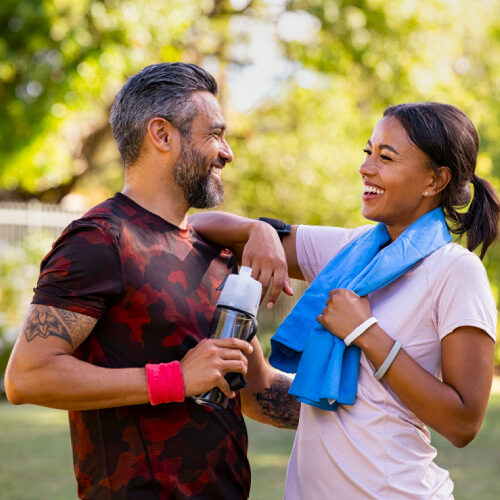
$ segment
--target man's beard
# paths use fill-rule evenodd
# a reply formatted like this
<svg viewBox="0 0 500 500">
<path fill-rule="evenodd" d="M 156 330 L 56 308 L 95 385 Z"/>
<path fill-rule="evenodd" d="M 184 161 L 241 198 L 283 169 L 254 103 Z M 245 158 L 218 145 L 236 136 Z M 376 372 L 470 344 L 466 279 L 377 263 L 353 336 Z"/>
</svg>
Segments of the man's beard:
<svg viewBox="0 0 500 500">
<path fill-rule="evenodd" d="M 197 150 L 186 141 L 182 139 L 182 146 L 178 160 L 174 166 L 173 170 L 174 180 L 183 190 L 185 198 L 190 207 L 199 208 L 210 208 L 218 205 L 222 202 L 224 195 L 224 190 L 222 182 L 218 182 L 211 174 L 211 163 Z"/>
</svg>

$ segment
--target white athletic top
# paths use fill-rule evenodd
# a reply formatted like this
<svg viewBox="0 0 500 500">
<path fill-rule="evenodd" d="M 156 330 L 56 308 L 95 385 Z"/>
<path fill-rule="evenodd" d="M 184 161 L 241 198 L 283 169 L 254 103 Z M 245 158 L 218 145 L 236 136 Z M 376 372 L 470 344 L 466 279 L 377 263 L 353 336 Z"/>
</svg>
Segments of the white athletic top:
<svg viewBox="0 0 500 500">
<path fill-rule="evenodd" d="M 436 500 L 452 498 L 453 484 L 448 473 L 433 462 L 437 450 L 431 446 L 429 430 L 398 398 L 385 383 L 374 378 L 372 365 L 362 353 L 357 396 L 354 406 L 340 406 L 336 412 L 324 411 L 306 404 L 301 405 L 300 419 L 287 471 L 285 500 L 334 500 L 381 499 L 388 500 L 431 499 Z M 433 253 L 391 284 L 369 295 L 373 314 L 379 321 L 380 326 L 394 339 L 398 339 L 407 353 L 430 373 L 440 376 L 440 341 L 459 326 L 475 326 L 496 340 L 497 311 L 485 270 L 478 257 L 455 243 L 449 243 Z M 371 226 L 352 229 L 310 226 L 299 226 L 297 233 L 297 258 L 303 275 L 310 282 L 329 261 L 348 243 Z"/>
</svg>

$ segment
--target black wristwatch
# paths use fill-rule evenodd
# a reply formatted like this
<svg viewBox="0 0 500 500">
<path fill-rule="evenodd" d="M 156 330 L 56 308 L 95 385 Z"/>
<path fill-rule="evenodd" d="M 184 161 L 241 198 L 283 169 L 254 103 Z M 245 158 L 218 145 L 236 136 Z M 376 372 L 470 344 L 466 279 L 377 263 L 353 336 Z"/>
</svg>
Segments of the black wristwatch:
<svg viewBox="0 0 500 500">
<path fill-rule="evenodd" d="M 284 222 L 284 221 L 277 219 L 265 217 L 260 217 L 259 220 L 265 222 L 273 227 L 276 231 L 281 241 L 283 241 L 284 236 L 291 234 L 291 225 Z"/>
</svg>

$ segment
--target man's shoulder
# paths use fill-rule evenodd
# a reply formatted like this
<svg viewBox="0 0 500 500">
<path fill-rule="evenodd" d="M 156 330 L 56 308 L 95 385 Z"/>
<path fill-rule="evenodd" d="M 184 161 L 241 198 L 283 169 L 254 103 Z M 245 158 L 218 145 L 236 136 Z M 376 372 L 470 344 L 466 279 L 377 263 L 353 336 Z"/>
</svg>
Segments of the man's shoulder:
<svg viewBox="0 0 500 500">
<path fill-rule="evenodd" d="M 99 224 L 120 224 L 122 220 L 128 216 L 126 203 L 116 194 L 116 195 L 101 202 L 90 209 L 80 217 L 77 221 L 83 223 L 85 222 Z"/>
<path fill-rule="evenodd" d="M 127 214 L 127 205 L 117 195 L 107 199 L 91 208 L 79 218 L 72 221 L 63 231 L 62 236 L 77 232 L 94 230 L 102 233 L 106 233 L 115 238 L 118 237 L 124 223 L 130 214 Z"/>
</svg>

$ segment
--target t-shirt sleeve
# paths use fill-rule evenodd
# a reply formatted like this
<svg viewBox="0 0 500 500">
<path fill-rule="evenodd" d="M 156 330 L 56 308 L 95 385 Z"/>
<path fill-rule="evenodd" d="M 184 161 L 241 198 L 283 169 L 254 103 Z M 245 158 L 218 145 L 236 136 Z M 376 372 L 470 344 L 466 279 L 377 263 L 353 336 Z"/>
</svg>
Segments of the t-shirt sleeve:
<svg viewBox="0 0 500 500">
<path fill-rule="evenodd" d="M 99 319 L 123 290 L 122 275 L 119 254 L 111 234 L 97 224 L 89 222 L 75 221 L 65 230 L 54 244 L 51 250 L 42 261 L 38 283 L 34 290 L 33 304 L 48 305 L 91 316 Z"/>
<path fill-rule="evenodd" d="M 447 269 L 443 271 L 443 279 L 437 288 L 436 292 L 434 317 L 436 322 L 436 328 L 441 340 L 457 328 L 463 326 L 472 326 L 484 330 L 495 342 L 498 313 L 485 268 L 477 256 L 472 253 L 466 253 L 455 259 Z"/>
<path fill-rule="evenodd" d="M 296 245 L 297 261 L 305 279 L 310 283 L 329 261 L 347 245 L 357 237 L 372 227 L 368 225 L 359 227 L 354 229 L 348 229 L 336 227 L 300 225 L 297 229 L 296 236 Z"/>
</svg>

